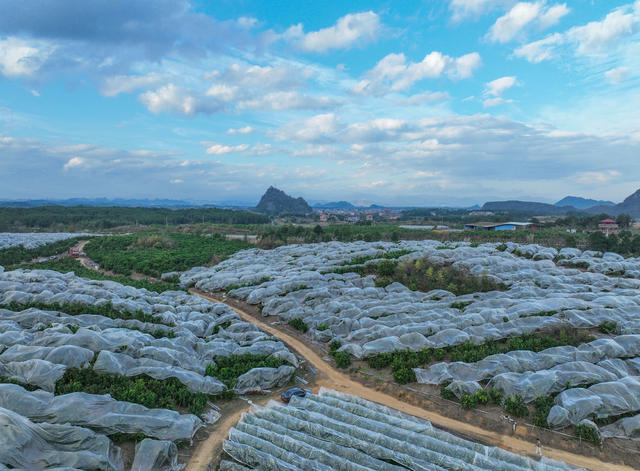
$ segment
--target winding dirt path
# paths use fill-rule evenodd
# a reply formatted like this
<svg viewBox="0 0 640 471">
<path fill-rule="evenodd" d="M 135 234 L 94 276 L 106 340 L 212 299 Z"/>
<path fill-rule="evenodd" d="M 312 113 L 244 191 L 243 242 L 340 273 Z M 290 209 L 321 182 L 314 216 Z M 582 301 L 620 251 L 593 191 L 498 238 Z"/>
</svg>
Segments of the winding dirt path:
<svg viewBox="0 0 640 471">
<path fill-rule="evenodd" d="M 434 411 L 408 404 L 388 394 L 370 388 L 352 379 L 347 375 L 335 369 L 322 359 L 320 355 L 302 341 L 290 335 L 236 307 L 226 304 L 242 318 L 281 340 L 303 357 L 318 372 L 316 384 L 342 392 L 358 396 L 370 401 L 375 402 L 430 421 L 435 425 L 475 438 L 482 442 L 524 455 L 535 456 L 536 445 L 516 437 L 501 434 L 441 415 Z M 231 428 L 238 420 L 240 413 L 224 419 L 207 440 L 202 443 L 187 466 L 186 471 L 207 471 L 208 462 L 194 461 L 196 456 L 202 456 L 211 460 Z M 544 456 L 594 471 L 634 471 L 633 467 L 609 463 L 594 458 L 544 446 L 543 451 Z M 196 290 L 190 290 L 191 294 L 196 294 L 213 302 L 225 302 Z"/>
</svg>

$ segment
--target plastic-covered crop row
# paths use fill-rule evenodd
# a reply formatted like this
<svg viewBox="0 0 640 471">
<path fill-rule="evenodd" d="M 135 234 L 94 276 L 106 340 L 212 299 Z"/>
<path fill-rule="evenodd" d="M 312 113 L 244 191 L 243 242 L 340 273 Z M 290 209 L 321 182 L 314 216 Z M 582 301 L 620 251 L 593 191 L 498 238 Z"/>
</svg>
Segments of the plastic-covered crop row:
<svg viewBox="0 0 640 471">
<path fill-rule="evenodd" d="M 116 283 L 95 281 L 50 271 L 17 271 L 0 273 L 0 297 L 6 305 L 12 303 L 13 309 L 27 303 L 42 303 L 54 306 L 85 305 L 87 314 L 71 315 L 56 310 L 48 311 L 32 308 L 23 311 L 0 309 L 0 375 L 53 391 L 56 382 L 68 368 L 85 368 L 97 353 L 94 371 L 131 376 L 145 374 L 158 379 L 175 377 L 194 392 L 217 394 L 228 389 L 223 383 L 205 374 L 206 365 L 214 365 L 216 356 L 252 354 L 277 357 L 297 366 L 297 358 L 280 342 L 274 340 L 254 325 L 241 320 L 237 314 L 223 304 L 209 302 L 199 297 L 175 291 L 159 294 L 120 285 Z M 109 300 L 116 312 L 121 312 L 126 319 L 90 314 L 94 307 L 99 308 Z M 244 381 L 253 389 L 260 388 L 264 373 L 257 371 Z M 143 320 L 126 318 L 137 311 L 147 313 Z M 265 387 L 271 387 L 273 382 L 265 381 Z"/>
<path fill-rule="evenodd" d="M 254 304 L 263 304 L 263 315 L 277 315 L 284 323 L 299 317 L 309 326 L 309 335 L 321 341 L 340 338 L 344 350 L 360 358 L 379 353 L 455 345 L 467 342 L 480 343 L 535 331 L 560 327 L 593 328 L 606 321 L 615 323 L 619 333 L 640 333 L 640 300 L 637 296 L 640 280 L 608 276 L 556 265 L 552 259 L 558 256 L 568 257 L 576 251 L 548 249 L 549 257 L 536 260 L 514 255 L 518 248 L 533 247 L 507 243 L 507 250 L 501 251 L 496 243 L 473 247 L 466 243 L 443 243 L 436 241 L 402 241 L 398 243 L 373 242 L 331 243 L 285 246 L 269 251 L 256 249 L 239 252 L 213 268 L 193 268 L 181 276 L 182 283 L 208 291 L 231 289 L 230 295 Z M 405 254 L 397 259 L 402 263 L 426 258 L 434 265 L 447 264 L 507 285 L 507 291 L 494 291 L 456 296 L 447 290 L 436 290 L 426 293 L 414 291 L 398 283 L 376 288 L 374 279 L 354 273 L 335 273 L 336 268 L 348 269 L 353 260 L 374 263 L 393 252 Z M 536 255 L 546 248 L 536 246 Z M 611 259 L 614 255 L 606 254 L 603 260 Z M 635 263 L 630 258 L 625 263 Z"/>
<path fill-rule="evenodd" d="M 22 246 L 27 249 L 32 249 L 37 247 L 55 242 L 72 238 L 91 235 L 86 233 L 4 233 L 0 232 L 0 250 L 11 247 L 18 246 Z"/>
<path fill-rule="evenodd" d="M 333 391 L 321 390 L 319 395 L 311 394 L 304 398 L 293 398 L 288 407 L 273 402 L 263 408 L 254 406 L 231 431 L 223 446 L 224 451 L 240 465 L 224 462 L 220 469 L 301 470 L 308 469 L 349 471 L 418 469 L 423 470 L 487 470 L 522 471 L 526 470 L 555 471 L 576 469 L 566 464 L 544 459 L 537 461 L 493 447 L 484 446 L 455 436 L 434 427 L 428 422 L 358 398 Z"/>
<path fill-rule="evenodd" d="M 203 423 L 197 416 L 164 409 L 150 409 L 139 404 L 114 400 L 108 395 L 98 395 L 76 392 L 54 396 L 56 384 L 70 368 L 93 369 L 72 373 L 79 378 L 92 378 L 95 373 L 131 376 L 145 375 L 158 379 L 175 378 L 194 393 L 218 394 L 227 390 L 227 385 L 206 373 L 207 365 L 215 366 L 215 358 L 249 354 L 275 358 L 297 365 L 296 357 L 280 342 L 246 322 L 224 304 L 213 303 L 183 292 L 169 291 L 160 294 L 107 281 L 87 280 L 74 275 L 41 270 L 0 272 L 0 310 L 0 426 L 0 471 L 5 465 L 17 469 L 53 469 L 122 470 L 117 449 L 106 435 L 116 434 L 140 434 L 155 438 L 141 442 L 133 470 L 148 471 L 160 469 L 160 464 L 175 462 L 176 453 L 174 441 L 190 440 Z M 238 377 L 234 390 L 240 393 L 277 387 L 293 375 L 294 366 L 283 365 L 278 368 L 253 368 Z M 30 392 L 18 385 L 2 382 L 6 379 L 41 389 Z M 131 394 L 142 394 L 132 383 Z M 127 384 L 125 379 L 118 377 L 119 384 Z"/>
</svg>

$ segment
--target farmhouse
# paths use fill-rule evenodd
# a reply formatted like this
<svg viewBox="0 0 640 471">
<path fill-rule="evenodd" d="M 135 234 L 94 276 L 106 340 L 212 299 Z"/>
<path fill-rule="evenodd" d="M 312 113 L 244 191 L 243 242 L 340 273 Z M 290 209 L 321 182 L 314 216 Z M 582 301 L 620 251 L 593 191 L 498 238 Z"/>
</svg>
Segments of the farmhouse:
<svg viewBox="0 0 640 471">
<path fill-rule="evenodd" d="M 528 229 L 531 223 L 523 222 L 503 222 L 505 223 L 497 222 L 478 222 L 476 223 L 466 224 L 465 227 L 466 230 L 472 230 L 501 231 L 512 231 Z"/>
<path fill-rule="evenodd" d="M 615 220 L 609 219 L 601 220 L 598 226 L 599 231 L 603 232 L 607 237 L 611 234 L 619 234 L 619 226 Z"/>
</svg>

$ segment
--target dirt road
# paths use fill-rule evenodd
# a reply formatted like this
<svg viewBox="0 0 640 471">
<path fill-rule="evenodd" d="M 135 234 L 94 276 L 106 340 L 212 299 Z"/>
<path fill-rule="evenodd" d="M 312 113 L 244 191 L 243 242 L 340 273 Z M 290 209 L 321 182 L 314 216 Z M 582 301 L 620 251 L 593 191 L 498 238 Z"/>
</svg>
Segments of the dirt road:
<svg viewBox="0 0 640 471">
<path fill-rule="evenodd" d="M 361 397 L 367 400 L 385 405 L 427 420 L 436 425 L 476 439 L 482 442 L 524 455 L 535 456 L 536 445 L 524 440 L 483 429 L 473 425 L 443 416 L 435 412 L 406 403 L 390 395 L 370 388 L 352 379 L 347 375 L 335 369 L 321 358 L 319 354 L 300 340 L 253 316 L 233 306 L 228 305 L 245 320 L 253 323 L 263 330 L 280 339 L 301 356 L 318 372 L 317 384 L 332 389 Z M 632 467 L 607 463 L 591 457 L 582 456 L 562 450 L 544 447 L 543 452 L 544 456 L 594 471 L 634 471 Z M 212 444 L 221 443 L 233 424 L 228 417 L 223 422 L 226 426 L 218 428 L 210 438 Z M 189 291 L 213 302 L 225 302 L 195 290 Z M 205 471 L 207 467 L 192 465 L 191 461 L 185 470 L 190 471 Z M 212 451 L 207 440 L 203 443 L 205 456 Z"/>
</svg>

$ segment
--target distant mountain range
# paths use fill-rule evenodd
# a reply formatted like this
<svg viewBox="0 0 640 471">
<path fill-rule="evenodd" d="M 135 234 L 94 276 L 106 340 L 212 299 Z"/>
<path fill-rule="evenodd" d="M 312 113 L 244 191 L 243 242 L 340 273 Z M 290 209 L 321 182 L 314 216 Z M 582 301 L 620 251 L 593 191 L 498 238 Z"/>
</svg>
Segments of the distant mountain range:
<svg viewBox="0 0 640 471">
<path fill-rule="evenodd" d="M 614 216 L 624 213 L 628 214 L 635 218 L 640 217 L 640 189 L 633 194 L 626 198 L 622 203 L 616 204 L 609 201 L 601 201 L 570 196 L 563 199 L 554 204 L 535 202 L 513 200 L 488 202 L 483 205 L 482 209 L 488 211 L 506 211 L 526 213 L 534 215 L 559 215 L 578 212 L 592 214 L 606 214 Z"/>
<path fill-rule="evenodd" d="M 339 201 L 337 202 L 333 202 L 318 204 L 314 204 L 313 207 L 315 209 L 342 209 L 347 210 L 357 208 L 354 205 L 346 201 Z"/>
<path fill-rule="evenodd" d="M 613 206 L 616 204 L 614 202 L 608 201 L 589 199 L 580 197 L 568 196 L 557 202 L 553 205 L 561 207 L 565 206 L 569 206 L 573 207 L 577 209 L 587 209 L 596 206 Z"/>
<path fill-rule="evenodd" d="M 504 211 L 528 213 L 539 215 L 559 215 L 578 211 L 575 207 L 567 206 L 560 207 L 552 204 L 514 200 L 509 200 L 507 201 L 497 201 L 485 203 L 482 207 L 482 211 Z"/>
<path fill-rule="evenodd" d="M 312 213 L 313 210 L 302 197 L 294 198 L 288 195 L 283 191 L 271 186 L 267 190 L 260 200 L 255 210 L 270 215 L 306 215 Z"/>
<path fill-rule="evenodd" d="M 593 214 L 605 213 L 614 216 L 625 213 L 635 218 L 640 218 L 640 189 L 628 197 L 621 203 L 611 206 L 601 205 L 588 208 L 586 211 Z"/>
<path fill-rule="evenodd" d="M 113 199 L 103 198 L 72 198 L 68 199 L 45 199 L 14 201 L 0 201 L 0 207 L 7 207 L 24 208 L 44 206 L 74 206 L 121 207 L 148 207 L 171 208 L 182 208 L 201 207 L 205 206 L 210 207 L 215 207 L 216 205 L 209 203 L 201 203 L 178 200 L 162 199 L 129 199 L 117 198 Z"/>
</svg>

